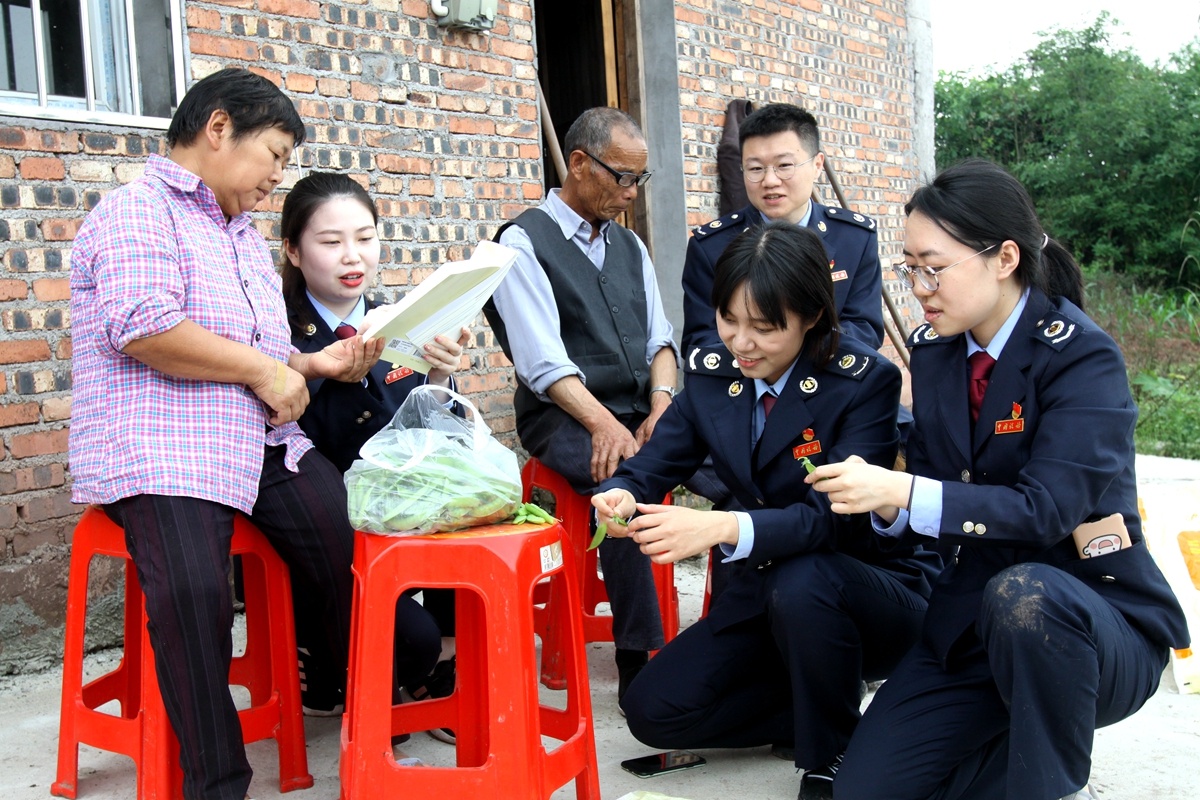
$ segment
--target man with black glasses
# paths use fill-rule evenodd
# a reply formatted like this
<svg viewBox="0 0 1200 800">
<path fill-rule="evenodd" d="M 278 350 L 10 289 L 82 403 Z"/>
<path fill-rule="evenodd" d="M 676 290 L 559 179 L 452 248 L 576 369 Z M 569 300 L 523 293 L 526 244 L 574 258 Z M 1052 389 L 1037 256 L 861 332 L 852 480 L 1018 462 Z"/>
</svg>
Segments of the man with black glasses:
<svg viewBox="0 0 1200 800">
<path fill-rule="evenodd" d="M 816 119 L 807 111 L 791 104 L 770 104 L 757 109 L 744 120 L 739 130 L 742 172 L 750 205 L 697 228 L 688 246 L 683 273 L 684 311 L 683 351 L 690 360 L 694 347 L 721 348 L 710 298 L 714 265 L 729 243 L 748 227 L 769 220 L 783 220 L 815 230 L 820 236 L 827 252 L 841 332 L 875 349 L 882 344 L 881 276 L 875 220 L 845 209 L 824 206 L 812 201 L 813 185 L 825 166 Z"/>
<path fill-rule="evenodd" d="M 627 209 L 651 174 L 646 169 L 649 149 L 634 119 L 618 109 L 602 107 L 586 110 L 569 128 L 564 145 L 569 170 L 561 190 L 553 190 L 544 202 L 502 227 L 497 240 L 519 252 L 518 260 L 484 311 L 506 354 L 514 363 L 518 384 L 514 399 L 517 431 L 524 449 L 564 477 L 580 494 L 592 494 L 599 482 L 611 476 L 622 459 L 632 456 L 647 439 L 675 394 L 677 355 L 646 247 L 637 236 L 613 220 Z M 647 652 L 664 644 L 650 561 L 630 539 L 608 539 L 598 551 L 611 606 L 620 696 L 647 660 Z"/>
</svg>

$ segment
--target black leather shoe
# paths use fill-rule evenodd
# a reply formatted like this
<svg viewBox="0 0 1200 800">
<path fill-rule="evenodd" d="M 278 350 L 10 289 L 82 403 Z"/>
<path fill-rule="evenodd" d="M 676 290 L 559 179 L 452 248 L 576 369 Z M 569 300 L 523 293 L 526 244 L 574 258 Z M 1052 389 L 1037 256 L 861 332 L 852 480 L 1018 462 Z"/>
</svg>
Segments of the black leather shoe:
<svg viewBox="0 0 1200 800">
<path fill-rule="evenodd" d="M 806 771 L 802 778 L 798 796 L 798 800 L 833 800 L 833 782 L 842 762 L 843 755 L 839 755 L 832 763 L 822 768 Z"/>
</svg>

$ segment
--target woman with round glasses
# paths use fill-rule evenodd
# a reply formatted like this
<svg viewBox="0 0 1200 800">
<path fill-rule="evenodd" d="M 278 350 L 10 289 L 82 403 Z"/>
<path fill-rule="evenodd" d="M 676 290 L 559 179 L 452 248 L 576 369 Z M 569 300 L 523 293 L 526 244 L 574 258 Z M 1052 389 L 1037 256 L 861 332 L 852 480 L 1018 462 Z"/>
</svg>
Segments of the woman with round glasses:
<svg viewBox="0 0 1200 800">
<path fill-rule="evenodd" d="M 933 590 L 921 638 L 873 700 L 851 742 L 834 784 L 838 799 L 997 798 L 1028 800 L 1086 797 L 1094 729 L 1130 716 L 1155 692 L 1171 646 L 1185 647 L 1189 638 L 1181 608 L 1143 542 L 1136 500 L 1133 433 L 1137 415 L 1120 350 L 1082 311 L 1082 280 L 1072 256 L 1042 230 L 1027 193 L 1013 177 L 992 163 L 974 159 L 950 168 L 915 193 L 907 206 L 904 275 L 921 303 L 926 323 L 910 336 L 915 424 L 908 443 L 909 475 L 866 464 L 856 458 L 818 468 L 806 481 L 829 496 L 834 513 L 874 512 L 877 534 L 901 542 L 937 540 L 944 553 L 958 553 Z"/>
</svg>

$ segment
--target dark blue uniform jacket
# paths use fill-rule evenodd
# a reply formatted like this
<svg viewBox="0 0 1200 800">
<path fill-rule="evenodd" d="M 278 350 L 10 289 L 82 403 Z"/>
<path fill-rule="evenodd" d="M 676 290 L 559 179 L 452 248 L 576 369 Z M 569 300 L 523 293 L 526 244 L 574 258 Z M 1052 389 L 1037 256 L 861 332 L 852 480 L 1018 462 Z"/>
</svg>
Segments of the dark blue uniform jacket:
<svg viewBox="0 0 1200 800">
<path fill-rule="evenodd" d="M 925 638 L 945 662 L 961 635 L 977 621 L 984 584 L 1002 568 L 1028 561 L 1047 563 L 1067 571 L 1100 594 L 1155 643 L 1184 648 L 1189 638 L 1181 607 L 1143 542 L 1135 483 L 1133 433 L 1137 417 L 1121 353 L 1111 338 L 1068 300 L 1051 300 L 1034 288 L 1019 321 L 994 368 L 973 433 L 968 417 L 966 341 L 963 335 L 941 339 L 927 324 L 916 329 L 910 337 L 915 426 L 908 440 L 908 471 L 944 482 L 940 537 L 944 545 L 960 545 L 957 563 L 946 568 L 935 587 L 925 621 Z M 1135 546 L 1094 558 L 1080 559 L 1070 534 L 1079 524 L 1098 519 L 1120 511 Z"/>
<path fill-rule="evenodd" d="M 900 372 L 892 363 L 851 339 L 845 341 L 828 367 L 815 367 L 802 356 L 767 420 L 760 442 L 752 448 L 752 413 L 756 401 L 753 381 L 731 368 L 724 346 L 699 355 L 689 366 L 686 387 L 658 422 L 651 439 L 600 488 L 625 487 L 640 501 L 657 498 L 689 478 L 711 452 L 714 470 L 754 520 L 754 548 L 709 615 L 718 629 L 766 611 L 761 572 L 780 560 L 810 552 L 841 552 L 893 573 L 905 586 L 927 597 L 941 561 L 935 553 L 874 534 L 867 515 L 834 515 L 825 494 L 810 490 L 803 480 L 807 473 L 798 456 L 806 454 L 815 466 L 859 455 L 867 461 L 892 468 L 897 448 L 895 412 L 900 389 Z"/>
<path fill-rule="evenodd" d="M 808 227 L 820 235 L 828 256 L 835 293 L 835 303 L 842 332 L 874 350 L 881 346 L 884 333 L 881 304 L 881 274 L 875 221 L 855 212 L 824 206 L 813 202 Z M 762 215 L 752 205 L 697 228 L 689 242 L 683 271 L 684 311 L 683 349 L 685 354 L 696 346 L 723 347 L 716 332 L 715 313 L 711 300 L 715 264 L 726 248 L 738 234 L 763 221 Z"/>
</svg>

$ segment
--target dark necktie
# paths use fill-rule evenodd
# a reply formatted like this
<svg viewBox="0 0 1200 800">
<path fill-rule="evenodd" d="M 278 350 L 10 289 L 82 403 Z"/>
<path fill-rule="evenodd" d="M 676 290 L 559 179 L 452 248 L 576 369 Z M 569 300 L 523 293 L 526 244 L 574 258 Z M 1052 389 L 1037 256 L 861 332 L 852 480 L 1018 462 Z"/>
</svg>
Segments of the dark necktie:
<svg viewBox="0 0 1200 800">
<path fill-rule="evenodd" d="M 357 334 L 356 328 L 342 321 L 337 327 L 334 332 L 336 337 L 343 340 L 351 338 Z"/>
<path fill-rule="evenodd" d="M 968 387 L 968 398 L 972 424 L 978 420 L 979 412 L 992 370 L 996 362 L 986 351 L 981 350 L 972 354 L 969 358 L 970 375 Z"/>
</svg>

